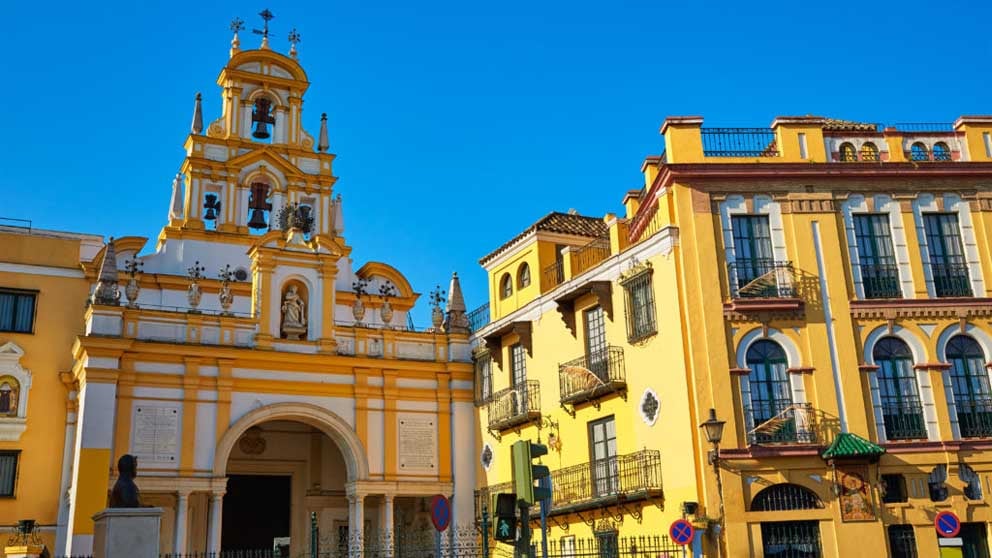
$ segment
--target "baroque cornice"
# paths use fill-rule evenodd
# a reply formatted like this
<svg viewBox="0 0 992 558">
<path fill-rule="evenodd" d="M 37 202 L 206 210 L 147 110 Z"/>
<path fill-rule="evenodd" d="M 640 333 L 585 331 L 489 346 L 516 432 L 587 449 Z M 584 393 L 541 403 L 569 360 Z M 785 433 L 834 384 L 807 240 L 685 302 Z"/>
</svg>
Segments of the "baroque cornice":
<svg viewBox="0 0 992 558">
<path fill-rule="evenodd" d="M 942 298 L 938 299 L 904 299 L 880 301 L 876 300 L 859 300 L 851 301 L 851 317 L 857 320 L 933 319 L 948 318 L 956 319 L 985 318 L 992 317 L 992 298 Z"/>
</svg>

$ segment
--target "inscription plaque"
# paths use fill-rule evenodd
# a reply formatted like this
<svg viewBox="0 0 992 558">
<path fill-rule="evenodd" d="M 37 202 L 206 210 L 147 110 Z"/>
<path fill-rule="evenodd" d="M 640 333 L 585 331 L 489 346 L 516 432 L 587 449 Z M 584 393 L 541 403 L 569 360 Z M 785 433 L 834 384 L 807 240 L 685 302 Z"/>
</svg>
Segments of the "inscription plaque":
<svg viewBox="0 0 992 558">
<path fill-rule="evenodd" d="M 437 473 L 437 435 L 436 420 L 433 416 L 425 417 L 413 415 L 405 415 L 398 418 L 399 424 L 398 432 L 399 456 L 399 467 L 402 472 L 420 472 Z"/>
<path fill-rule="evenodd" d="M 172 463 L 176 461 L 177 444 L 179 425 L 179 415 L 177 407 L 143 405 L 135 407 L 133 422 L 132 453 L 144 462 Z"/>
</svg>

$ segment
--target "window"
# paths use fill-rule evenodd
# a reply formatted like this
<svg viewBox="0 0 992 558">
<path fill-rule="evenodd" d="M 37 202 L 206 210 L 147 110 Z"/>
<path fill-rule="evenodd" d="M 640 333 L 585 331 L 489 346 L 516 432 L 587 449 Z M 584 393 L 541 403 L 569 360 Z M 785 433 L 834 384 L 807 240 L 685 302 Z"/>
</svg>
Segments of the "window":
<svg viewBox="0 0 992 558">
<path fill-rule="evenodd" d="M 937 297 L 971 297 L 972 293 L 967 262 L 964 255 L 956 213 L 924 213 L 923 218 L 934 291 Z"/>
<path fill-rule="evenodd" d="M 938 142 L 934 144 L 932 151 L 932 156 L 934 161 L 952 161 L 952 155 L 946 143 L 942 142 Z"/>
<path fill-rule="evenodd" d="M 526 366 L 523 346 L 519 343 L 510 346 L 510 355 L 512 376 L 511 377 L 511 385 L 514 387 L 521 387 L 525 386 L 527 378 Z"/>
<path fill-rule="evenodd" d="M 860 152 L 862 161 L 869 161 L 873 162 L 879 160 L 879 151 L 875 144 L 870 142 L 865 142 L 862 146 Z"/>
<path fill-rule="evenodd" d="M 519 268 L 517 276 L 517 288 L 521 289 L 529 286 L 531 282 L 531 276 L 528 263 L 522 263 Z"/>
<path fill-rule="evenodd" d="M 575 558 L 576 553 L 575 536 L 570 534 L 569 536 L 565 536 L 560 539 L 560 548 L 561 552 L 560 554 L 561 558 Z"/>
<path fill-rule="evenodd" d="M 588 428 L 590 455 L 590 463 L 595 497 L 615 494 L 618 489 L 618 474 L 616 428 L 614 417 L 610 416 L 605 418 L 590 422 Z"/>
<path fill-rule="evenodd" d="M 873 350 L 873 358 L 878 367 L 877 378 L 886 438 L 890 440 L 926 438 L 927 434 L 923 420 L 922 407 L 919 395 L 916 377 L 913 367 L 913 357 L 907 344 L 898 338 L 886 337 L 878 341 Z"/>
<path fill-rule="evenodd" d="M 856 151 L 854 147 L 851 143 L 845 142 L 840 145 L 839 153 L 840 157 L 840 161 L 845 162 L 855 162 L 858 160 Z"/>
<path fill-rule="evenodd" d="M 893 503 L 908 502 L 908 497 L 904 475 L 898 474 L 882 474 L 881 476 L 883 493 L 882 496 L 882 503 Z"/>
<path fill-rule="evenodd" d="M 0 451 L 0 497 L 14 497 L 18 466 L 19 451 Z"/>
<path fill-rule="evenodd" d="M 19 290 L 0 290 L 0 331 L 20 333 L 32 333 L 33 329 L 36 297 L 37 292 Z"/>
<path fill-rule="evenodd" d="M 912 525 L 891 525 L 887 528 L 890 553 L 891 558 L 917 558 L 918 554 L 917 551 L 914 531 Z"/>
<path fill-rule="evenodd" d="M 731 269 L 732 289 L 735 293 L 739 293 L 741 289 L 756 279 L 774 270 L 774 263 L 768 215 L 737 215 L 732 217 L 732 229 L 735 260 Z M 749 296 L 775 296 L 775 286 L 758 288 L 761 292 L 750 293 Z"/>
<path fill-rule="evenodd" d="M 599 558 L 618 558 L 619 554 L 618 535 L 617 531 L 601 531 L 596 533 L 596 540 L 598 551 L 596 556 Z"/>
<path fill-rule="evenodd" d="M 858 214 L 853 217 L 864 296 L 867 299 L 890 298 L 901 298 L 898 269 L 894 255 L 890 231 L 888 214 Z"/>
<path fill-rule="evenodd" d="M 966 522 L 962 523 L 960 532 L 958 536 L 963 540 L 962 554 L 964 558 L 989 558 L 989 548 L 987 538 L 987 531 L 985 522 Z"/>
<path fill-rule="evenodd" d="M 800 485 L 784 483 L 770 486 L 760 491 L 753 499 L 749 511 L 783 511 L 805 509 L 822 509 L 824 505 L 821 499 L 811 490 Z"/>
<path fill-rule="evenodd" d="M 910 159 L 913 161 L 928 161 L 930 158 L 927 146 L 920 142 L 912 143 L 910 154 Z"/>
<path fill-rule="evenodd" d="M 511 296 L 513 291 L 511 276 L 507 273 L 502 276 L 500 283 L 500 295 L 501 299 L 505 299 Z"/>
<path fill-rule="evenodd" d="M 984 352 L 974 339 L 965 335 L 956 335 L 948 341 L 945 351 L 946 360 L 951 365 L 950 377 L 961 436 L 965 438 L 992 436 L 992 387 L 989 379 Z"/>
<path fill-rule="evenodd" d="M 748 428 L 752 431 L 749 442 L 757 444 L 772 442 L 796 441 L 797 432 L 794 418 L 789 418 L 782 424 L 777 424 L 792 405 L 791 387 L 788 379 L 787 368 L 788 364 L 785 352 L 776 342 L 765 340 L 760 340 L 753 343 L 748 349 L 746 355 L 746 365 L 750 370 L 746 382 L 742 382 L 742 389 L 746 390 L 743 400 L 749 407 L 745 409 L 745 414 L 752 420 Z M 771 430 L 766 428 L 773 419 L 775 428 Z"/>
<path fill-rule="evenodd" d="M 628 342 L 638 341 L 655 334 L 657 330 L 652 285 L 652 272 L 648 269 L 624 280 L 621 284 L 625 291 L 625 302 L 627 321 L 627 334 Z"/>
<path fill-rule="evenodd" d="M 604 311 L 599 305 L 583 312 L 586 357 L 589 369 L 602 381 L 609 381 L 608 358 L 608 353 L 606 341 Z"/>
<path fill-rule="evenodd" d="M 477 406 L 488 402 L 492 396 L 492 378 L 491 365 L 492 361 L 489 353 L 483 353 L 478 356 L 475 362 L 475 403 Z"/>
</svg>

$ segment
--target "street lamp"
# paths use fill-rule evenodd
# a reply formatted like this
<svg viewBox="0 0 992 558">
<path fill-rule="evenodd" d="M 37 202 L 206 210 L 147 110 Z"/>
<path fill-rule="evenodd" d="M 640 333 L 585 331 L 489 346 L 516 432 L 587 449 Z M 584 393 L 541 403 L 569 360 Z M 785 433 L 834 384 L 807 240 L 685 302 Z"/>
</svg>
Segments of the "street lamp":
<svg viewBox="0 0 992 558">
<path fill-rule="evenodd" d="M 723 431 L 726 421 L 717 419 L 715 409 L 711 408 L 709 411 L 709 418 L 698 426 L 703 429 L 707 441 L 713 446 L 708 455 L 709 459 L 709 463 L 713 466 L 716 480 L 719 502 L 719 511 L 718 526 L 719 530 L 717 544 L 718 550 L 720 547 L 720 540 L 722 537 L 724 528 L 723 524 L 724 520 L 724 501 L 722 487 L 722 480 L 719 463 L 719 445 L 722 439 Z"/>
</svg>

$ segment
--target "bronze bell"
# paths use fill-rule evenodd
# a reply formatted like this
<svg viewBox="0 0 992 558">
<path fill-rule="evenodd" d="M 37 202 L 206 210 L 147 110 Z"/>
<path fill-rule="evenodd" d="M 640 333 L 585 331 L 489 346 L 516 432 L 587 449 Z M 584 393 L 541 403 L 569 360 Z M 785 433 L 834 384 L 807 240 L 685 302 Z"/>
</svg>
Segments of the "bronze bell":
<svg viewBox="0 0 992 558">
<path fill-rule="evenodd" d="M 253 209 L 251 212 L 251 217 L 248 223 L 248 227 L 255 229 L 263 229 L 268 226 L 265 219 L 263 210 L 257 209 Z"/>
<path fill-rule="evenodd" d="M 221 203 L 216 194 L 208 193 L 205 197 L 204 207 L 206 211 L 204 215 L 204 220 L 212 221 L 216 219 L 217 215 L 221 208 Z"/>
<path fill-rule="evenodd" d="M 275 123 L 275 119 L 271 114 L 271 103 L 268 99 L 260 98 L 255 101 L 252 116 L 252 122 L 256 125 L 252 135 L 255 139 L 266 139 L 270 137 L 268 126 Z"/>
</svg>

